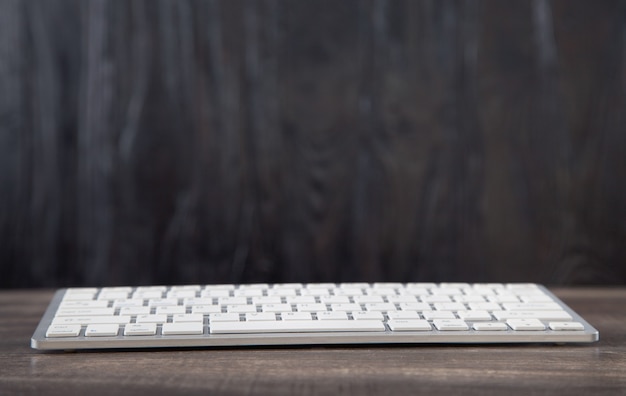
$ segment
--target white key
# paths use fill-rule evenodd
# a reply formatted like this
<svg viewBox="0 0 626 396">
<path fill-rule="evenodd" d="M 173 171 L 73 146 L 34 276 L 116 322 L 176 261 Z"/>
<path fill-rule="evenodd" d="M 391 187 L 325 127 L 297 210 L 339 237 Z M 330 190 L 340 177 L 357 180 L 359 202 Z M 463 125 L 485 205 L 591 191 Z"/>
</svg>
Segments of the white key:
<svg viewBox="0 0 626 396">
<path fill-rule="evenodd" d="M 352 314 L 354 320 L 381 320 L 381 322 L 384 318 L 384 315 L 379 311 L 353 311 Z"/>
<path fill-rule="evenodd" d="M 365 296 L 354 296 L 353 298 L 354 302 L 359 304 L 378 303 L 384 303 L 384 299 L 382 296 L 376 295 L 369 295 Z"/>
<path fill-rule="evenodd" d="M 508 326 L 504 323 L 500 322 L 475 322 L 477 323 L 473 323 L 473 329 L 477 331 L 504 331 L 508 330 Z"/>
<path fill-rule="evenodd" d="M 84 295 L 86 294 L 94 296 L 98 291 L 98 288 L 70 288 L 66 290 L 65 295 L 65 296 L 72 295 Z"/>
<path fill-rule="evenodd" d="M 121 300 L 114 300 L 113 303 L 113 307 L 115 308 L 132 307 L 139 307 L 144 306 L 144 300 L 142 299 L 125 299 Z"/>
<path fill-rule="evenodd" d="M 147 315 L 138 315 L 136 318 L 136 323 L 163 323 L 167 322 L 167 315 L 163 314 L 151 314 Z"/>
<path fill-rule="evenodd" d="M 53 325 L 49 326 L 46 333 L 46 337 L 50 338 L 71 337 L 76 337 L 79 335 L 81 328 L 81 324 L 75 324 L 73 325 Z"/>
<path fill-rule="evenodd" d="M 190 290 L 197 291 L 201 289 L 201 286 L 199 285 L 174 285 L 176 286 L 171 286 L 170 290 L 175 291 L 181 291 Z"/>
<path fill-rule="evenodd" d="M 191 306 L 191 313 L 198 314 L 222 313 L 222 308 L 218 305 L 193 305 L 195 306 Z"/>
<path fill-rule="evenodd" d="M 124 331 L 124 336 L 152 336 L 156 334 L 157 325 L 154 323 L 130 323 L 125 326 Z"/>
<path fill-rule="evenodd" d="M 240 321 L 240 315 L 237 313 L 217 313 L 213 314 L 209 314 L 209 321 L 210 323 L 217 322 L 223 322 L 227 321 L 229 322 L 236 321 L 236 322 Z"/>
<path fill-rule="evenodd" d="M 250 313 L 257 312 L 257 309 L 255 305 L 229 305 L 226 307 L 226 311 L 230 313 Z"/>
<path fill-rule="evenodd" d="M 234 296 L 247 297 L 259 296 L 263 296 L 263 290 L 254 288 L 252 289 L 238 289 L 234 291 Z"/>
<path fill-rule="evenodd" d="M 138 292 L 151 291 L 159 291 L 163 292 L 167 290 L 167 286 L 163 285 L 157 285 L 153 286 L 140 286 L 136 288 L 137 293 Z"/>
<path fill-rule="evenodd" d="M 453 300 L 458 303 L 468 303 L 485 302 L 485 298 L 479 295 L 463 295 L 461 296 L 453 296 Z"/>
<path fill-rule="evenodd" d="M 373 331 L 380 332 L 385 331 L 385 327 L 382 321 L 363 320 L 357 321 L 325 320 L 309 321 L 286 321 L 260 321 L 240 322 L 236 323 L 232 322 L 216 323 L 210 327 L 210 334 L 243 333 L 279 333 L 294 332 L 298 333 L 307 332 L 314 332 Z"/>
<path fill-rule="evenodd" d="M 450 296 L 446 295 L 433 295 L 431 296 L 424 296 L 420 297 L 421 301 L 427 303 L 439 303 L 452 302 Z"/>
<path fill-rule="evenodd" d="M 339 288 L 333 289 L 334 294 L 336 295 L 355 296 L 360 296 L 364 294 L 360 288 L 350 287 L 345 287 L 343 288 Z"/>
<path fill-rule="evenodd" d="M 420 315 L 415 311 L 391 311 L 387 313 L 387 315 L 391 320 L 399 320 L 416 319 L 420 319 Z"/>
<path fill-rule="evenodd" d="M 187 298 L 191 298 L 196 297 L 196 291 L 194 290 L 190 290 L 184 289 L 182 290 L 170 290 L 167 294 L 167 298 L 170 299 Z"/>
<path fill-rule="evenodd" d="M 321 302 L 327 304 L 335 304 L 350 303 L 350 298 L 347 296 L 321 296 L 320 299 Z M 381 301 L 382 303 L 382 298 Z"/>
<path fill-rule="evenodd" d="M 502 309 L 500 305 L 496 303 L 490 302 L 478 302 L 474 303 L 469 303 L 468 306 L 469 306 L 471 310 L 484 310 L 489 311 L 500 310 Z"/>
<path fill-rule="evenodd" d="M 247 297 L 239 296 L 237 297 L 224 297 L 218 298 L 218 300 L 219 304 L 224 305 L 246 305 L 247 303 Z"/>
<path fill-rule="evenodd" d="M 524 302 L 529 302 L 527 303 L 534 302 L 551 302 L 555 301 L 549 296 L 544 294 L 538 294 L 534 295 L 524 295 L 520 296 L 520 299 Z"/>
<path fill-rule="evenodd" d="M 265 312 L 288 312 L 292 311 L 292 307 L 291 304 L 267 304 L 262 306 L 262 311 Z"/>
<path fill-rule="evenodd" d="M 390 296 L 396 295 L 395 289 L 386 287 L 382 287 L 378 288 L 366 289 L 366 293 L 369 295 Z"/>
<path fill-rule="evenodd" d="M 213 299 L 204 297 L 206 298 L 201 297 L 197 298 L 198 297 L 194 297 L 192 298 L 185 298 L 183 301 L 183 305 L 186 306 L 208 305 L 213 305 Z"/>
<path fill-rule="evenodd" d="M 493 311 L 492 313 L 497 320 L 516 319 L 529 319 L 554 320 L 561 320 L 566 321 L 572 319 L 571 315 L 565 311 L 559 310 L 561 311 Z"/>
<path fill-rule="evenodd" d="M 131 319 L 131 316 L 123 315 L 115 316 L 103 316 L 81 317 L 56 317 L 52 320 L 52 324 L 78 324 L 82 325 L 97 324 L 122 324 L 129 323 Z"/>
<path fill-rule="evenodd" d="M 85 333 L 85 337 L 95 337 L 106 336 L 110 337 L 117 336 L 119 329 L 119 324 L 91 324 L 86 327 Z"/>
<path fill-rule="evenodd" d="M 412 311 L 429 311 L 431 310 L 431 306 L 429 304 L 425 303 L 400 303 L 399 305 L 401 310 Z"/>
<path fill-rule="evenodd" d="M 369 303 L 365 304 L 365 310 L 370 311 L 395 311 L 397 310 L 395 304 L 389 303 Z"/>
<path fill-rule="evenodd" d="M 462 319 L 466 321 L 488 321 L 492 320 L 492 316 L 487 311 L 481 310 L 469 310 L 465 311 L 457 311 L 457 315 Z"/>
<path fill-rule="evenodd" d="M 178 304 L 178 299 L 150 299 L 148 303 L 149 307 L 173 306 L 177 306 Z"/>
<path fill-rule="evenodd" d="M 533 303 L 506 303 L 502 304 L 505 310 L 514 311 L 536 311 L 543 310 L 555 311 L 562 310 L 558 303 L 552 302 L 535 302 Z"/>
<path fill-rule="evenodd" d="M 104 308 L 108 307 L 108 301 L 100 300 L 64 300 L 59 304 L 59 309 L 74 308 Z"/>
<path fill-rule="evenodd" d="M 202 323 L 196 322 L 184 322 L 180 323 L 164 323 L 162 326 L 162 335 L 166 336 L 171 335 L 202 335 L 204 327 Z"/>
<path fill-rule="evenodd" d="M 201 314 L 177 314 L 173 315 L 172 320 L 174 323 L 189 322 L 198 322 L 202 323 L 203 321 L 204 316 Z"/>
<path fill-rule="evenodd" d="M 387 301 L 390 303 L 398 304 L 403 303 L 417 303 L 417 299 L 415 296 L 407 295 L 397 295 L 393 296 L 387 296 Z"/>
<path fill-rule="evenodd" d="M 133 290 L 133 288 L 129 286 L 116 286 L 112 287 L 103 287 L 101 290 L 101 292 L 112 292 L 123 291 L 129 293 Z"/>
<path fill-rule="evenodd" d="M 580 331 L 584 330 L 584 326 L 582 323 L 576 322 L 549 322 L 549 326 L 551 330 L 558 331 Z"/>
<path fill-rule="evenodd" d="M 456 319 L 456 317 L 453 312 L 447 311 L 423 311 L 422 314 L 423 317 L 428 320 L 441 319 Z"/>
<path fill-rule="evenodd" d="M 155 313 L 158 314 L 182 314 L 186 313 L 186 307 L 182 306 L 157 306 L 156 309 Z"/>
<path fill-rule="evenodd" d="M 99 301 L 100 300 L 109 300 L 120 299 L 124 299 L 128 298 L 129 292 L 123 291 L 101 291 L 98 296 Z"/>
<path fill-rule="evenodd" d="M 513 295 L 500 295 L 496 296 L 487 296 L 487 300 L 490 302 L 495 303 L 519 303 L 519 300 L 520 301 L 518 297 Z"/>
<path fill-rule="evenodd" d="M 246 313 L 245 316 L 247 321 L 268 321 L 268 320 L 272 321 L 276 320 L 276 314 L 272 312 L 257 312 L 253 313 Z"/>
<path fill-rule="evenodd" d="M 224 289 L 212 289 L 210 290 L 205 290 L 201 291 L 200 296 L 204 298 L 208 298 L 219 297 L 217 298 L 224 297 L 229 297 L 230 295 L 230 290 Z"/>
<path fill-rule="evenodd" d="M 292 304 L 305 304 L 316 303 L 316 300 L 314 296 L 306 295 L 302 295 L 298 296 L 287 296 L 286 299 L 287 303 Z M 322 302 L 326 302 L 323 299 Z M 276 302 L 280 304 L 280 301 Z"/>
<path fill-rule="evenodd" d="M 443 288 L 439 288 L 431 289 L 432 294 L 435 295 L 443 295 L 447 296 L 462 295 L 462 291 L 458 288 L 446 287 L 441 287 Z"/>
<path fill-rule="evenodd" d="M 288 321 L 295 320 L 299 321 L 308 320 L 312 320 L 312 318 L 311 313 L 307 312 L 282 312 L 281 315 L 283 321 Z"/>
<path fill-rule="evenodd" d="M 435 303 L 433 307 L 437 310 L 444 311 L 453 311 L 466 310 L 466 308 L 464 304 L 460 303 Z"/>
<path fill-rule="evenodd" d="M 139 307 L 124 307 L 120 308 L 120 310 L 119 314 L 122 315 L 129 315 L 133 316 L 140 315 L 146 315 L 150 314 L 151 308 L 146 306 L 141 306 Z"/>
<path fill-rule="evenodd" d="M 519 331 L 538 331 L 545 330 L 545 326 L 542 322 L 537 319 L 510 319 L 505 322 L 514 330 Z"/>
<path fill-rule="evenodd" d="M 393 319 L 386 322 L 392 331 L 428 331 L 432 330 L 431 326 L 428 321 L 424 320 L 408 319 Z"/>
<path fill-rule="evenodd" d="M 362 309 L 360 304 L 350 303 L 346 304 L 331 304 L 331 309 L 334 311 L 352 312 L 353 311 L 361 311 Z"/>
<path fill-rule="evenodd" d="M 295 296 L 296 294 L 296 289 L 292 288 L 272 288 L 274 289 L 269 289 L 267 292 L 268 296 Z"/>
<path fill-rule="evenodd" d="M 257 297 L 252 297 L 252 303 L 257 305 L 270 304 L 281 304 L 282 300 L 280 296 L 255 296 Z M 312 302 L 315 302 L 314 298 Z"/>
<path fill-rule="evenodd" d="M 114 315 L 115 308 L 65 308 L 57 310 L 55 316 L 59 317 L 64 316 L 110 316 Z"/>
<path fill-rule="evenodd" d="M 311 312 L 326 311 L 327 307 L 326 304 L 320 303 L 316 303 L 312 304 L 298 304 L 296 307 L 297 311 L 302 312 Z"/>
<path fill-rule="evenodd" d="M 433 321 L 433 325 L 440 331 L 464 331 L 469 329 L 469 328 L 466 322 L 460 319 L 438 319 Z"/>
<path fill-rule="evenodd" d="M 318 320 L 348 320 L 347 312 L 323 311 L 321 312 L 317 312 L 317 316 Z"/>
<path fill-rule="evenodd" d="M 144 291 L 136 291 L 132 294 L 132 298 L 135 299 L 162 299 L 163 297 L 163 292 L 158 290 L 146 290 Z"/>
</svg>

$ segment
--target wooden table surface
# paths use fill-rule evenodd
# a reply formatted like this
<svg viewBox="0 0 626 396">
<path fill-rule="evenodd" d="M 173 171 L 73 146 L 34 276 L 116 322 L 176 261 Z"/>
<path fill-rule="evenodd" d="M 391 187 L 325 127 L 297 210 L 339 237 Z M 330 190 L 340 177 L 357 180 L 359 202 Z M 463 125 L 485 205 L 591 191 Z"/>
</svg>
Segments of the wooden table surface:
<svg viewBox="0 0 626 396">
<path fill-rule="evenodd" d="M 131 395 L 189 394 L 306 395 L 325 394 L 329 395 L 428 394 L 532 395 L 545 394 L 626 395 L 626 288 L 561 288 L 552 290 L 600 331 L 600 342 L 587 345 L 422 346 L 372 346 L 350 347 L 258 348 L 85 352 L 67 353 L 34 351 L 29 346 L 30 338 L 53 293 L 49 290 L 0 291 L 0 394 L 100 394 Z"/>
</svg>

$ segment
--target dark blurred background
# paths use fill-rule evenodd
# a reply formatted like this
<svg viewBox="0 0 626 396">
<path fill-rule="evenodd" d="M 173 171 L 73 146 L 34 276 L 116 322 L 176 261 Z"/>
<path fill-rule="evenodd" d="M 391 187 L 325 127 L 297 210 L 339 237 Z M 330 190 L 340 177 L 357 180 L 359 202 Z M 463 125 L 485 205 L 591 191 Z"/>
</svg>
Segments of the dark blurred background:
<svg viewBox="0 0 626 396">
<path fill-rule="evenodd" d="M 549 0 L 517 1 L 381 0 L 301 1 L 279 0 L 0 0 L 0 287 L 303 281 L 535 281 L 550 284 L 626 284 L 626 1 Z"/>
</svg>

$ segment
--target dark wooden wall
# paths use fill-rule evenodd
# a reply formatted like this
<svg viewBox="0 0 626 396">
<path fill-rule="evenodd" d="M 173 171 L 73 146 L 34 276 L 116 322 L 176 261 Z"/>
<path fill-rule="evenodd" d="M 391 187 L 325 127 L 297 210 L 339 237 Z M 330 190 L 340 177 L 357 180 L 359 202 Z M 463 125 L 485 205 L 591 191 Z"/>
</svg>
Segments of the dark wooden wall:
<svg viewBox="0 0 626 396">
<path fill-rule="evenodd" d="M 290 281 L 398 280 L 537 281 L 547 283 L 626 283 L 626 2 L 605 0 L 462 1 L 436 0 L 226 0 L 0 0 L 0 287 L 124 284 Z"/>
</svg>

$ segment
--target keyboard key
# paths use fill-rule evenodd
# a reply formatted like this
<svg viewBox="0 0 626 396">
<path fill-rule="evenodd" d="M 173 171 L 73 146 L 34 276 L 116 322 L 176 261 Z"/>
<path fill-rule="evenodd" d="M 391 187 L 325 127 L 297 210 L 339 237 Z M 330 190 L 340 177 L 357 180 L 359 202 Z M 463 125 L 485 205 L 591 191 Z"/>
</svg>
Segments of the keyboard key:
<svg viewBox="0 0 626 396">
<path fill-rule="evenodd" d="M 221 322 L 210 325 L 210 334 L 245 333 L 287 333 L 334 332 L 341 332 L 345 331 L 352 332 L 368 331 L 375 332 L 381 332 L 385 331 L 385 327 L 382 321 L 363 320 L 357 321 L 328 320 L 306 321 L 271 321 L 245 322 Z"/>
<path fill-rule="evenodd" d="M 117 336 L 119 329 L 119 324 L 91 324 L 86 327 L 85 333 L 85 337 L 94 337 L 107 336 L 111 337 L 113 336 Z"/>
<path fill-rule="evenodd" d="M 352 311 L 352 316 L 354 320 L 378 320 L 382 321 L 384 319 L 384 315 L 379 311 Z"/>
<path fill-rule="evenodd" d="M 123 324 L 131 322 L 131 316 L 91 316 L 89 317 L 56 317 L 52 320 L 52 324 L 78 324 L 82 325 L 97 324 Z"/>
<path fill-rule="evenodd" d="M 253 313 L 246 313 L 245 316 L 247 321 L 265 321 L 269 320 L 273 321 L 276 320 L 276 314 L 272 312 L 257 312 Z"/>
<path fill-rule="evenodd" d="M 406 319 L 392 319 L 387 322 L 389 328 L 393 331 L 428 331 L 432 330 L 431 326 L 428 321 L 424 320 Z"/>
<path fill-rule="evenodd" d="M 424 318 L 428 320 L 443 319 L 456 319 L 456 317 L 454 313 L 449 311 L 424 311 L 421 313 Z"/>
<path fill-rule="evenodd" d="M 466 322 L 460 319 L 436 319 L 438 320 L 433 320 L 433 324 L 438 330 L 443 331 L 464 331 L 470 329 Z"/>
<path fill-rule="evenodd" d="M 191 313 L 198 314 L 204 314 L 219 313 L 223 312 L 221 306 L 217 305 L 194 305 L 196 306 L 191 306 Z"/>
<path fill-rule="evenodd" d="M 508 330 L 508 326 L 504 323 L 500 322 L 477 322 L 472 324 L 472 326 L 474 330 L 481 331 L 504 331 Z"/>
<path fill-rule="evenodd" d="M 458 311 L 457 314 L 460 318 L 466 321 L 488 321 L 492 320 L 492 316 L 487 311 L 477 310 L 469 310 L 465 311 Z"/>
<path fill-rule="evenodd" d="M 114 315 L 115 308 L 64 308 L 58 310 L 56 314 L 57 317 L 66 316 L 109 316 Z"/>
<path fill-rule="evenodd" d="M 415 311 L 391 311 L 386 313 L 390 320 L 396 319 L 398 320 L 417 319 L 421 319 L 419 314 Z"/>
<path fill-rule="evenodd" d="M 312 320 L 312 318 L 311 313 L 307 312 L 281 312 L 281 317 L 283 321 L 289 321 L 294 320 L 298 321 L 307 320 Z"/>
<path fill-rule="evenodd" d="M 163 314 L 151 314 L 147 315 L 138 315 L 136 318 L 136 323 L 163 323 L 167 322 L 167 315 Z"/>
<path fill-rule="evenodd" d="M 154 323 L 130 323 L 125 326 L 124 331 L 124 336 L 152 336 L 156 334 L 157 325 Z"/>
<path fill-rule="evenodd" d="M 492 313 L 497 320 L 516 319 L 529 319 L 552 320 L 571 320 L 572 316 L 565 311 L 559 310 L 561 311 L 493 311 Z"/>
<path fill-rule="evenodd" d="M 222 322 L 226 321 L 230 322 L 233 321 L 237 322 L 240 321 L 240 314 L 238 313 L 217 313 L 213 314 L 209 314 L 209 320 L 211 323 L 216 322 Z"/>
<path fill-rule="evenodd" d="M 319 321 L 320 320 L 348 320 L 348 316 L 346 312 L 334 311 L 324 311 L 322 312 L 317 312 L 316 315 Z"/>
<path fill-rule="evenodd" d="M 514 330 L 517 331 L 540 331 L 545 330 L 545 326 L 540 320 L 536 319 L 510 319 L 505 322 Z"/>
<path fill-rule="evenodd" d="M 202 323 L 204 318 L 205 317 L 201 314 L 177 314 L 173 315 L 172 320 L 174 323 L 189 322 L 198 322 Z"/>
<path fill-rule="evenodd" d="M 548 325 L 550 329 L 554 330 L 555 331 L 583 331 L 585 326 L 581 323 L 577 322 L 550 322 Z"/>
<path fill-rule="evenodd" d="M 158 314 L 166 314 L 170 315 L 175 314 L 182 314 L 186 313 L 186 307 L 182 306 L 157 306 L 156 309 L 155 313 Z"/>
<path fill-rule="evenodd" d="M 49 326 L 46 333 L 46 337 L 52 338 L 71 337 L 77 337 L 79 334 L 81 329 L 81 325 L 53 325 Z"/>
<path fill-rule="evenodd" d="M 204 327 L 202 323 L 194 322 L 184 322 L 180 323 L 164 323 L 162 326 L 162 335 L 166 336 L 171 335 L 202 335 Z"/>
</svg>

